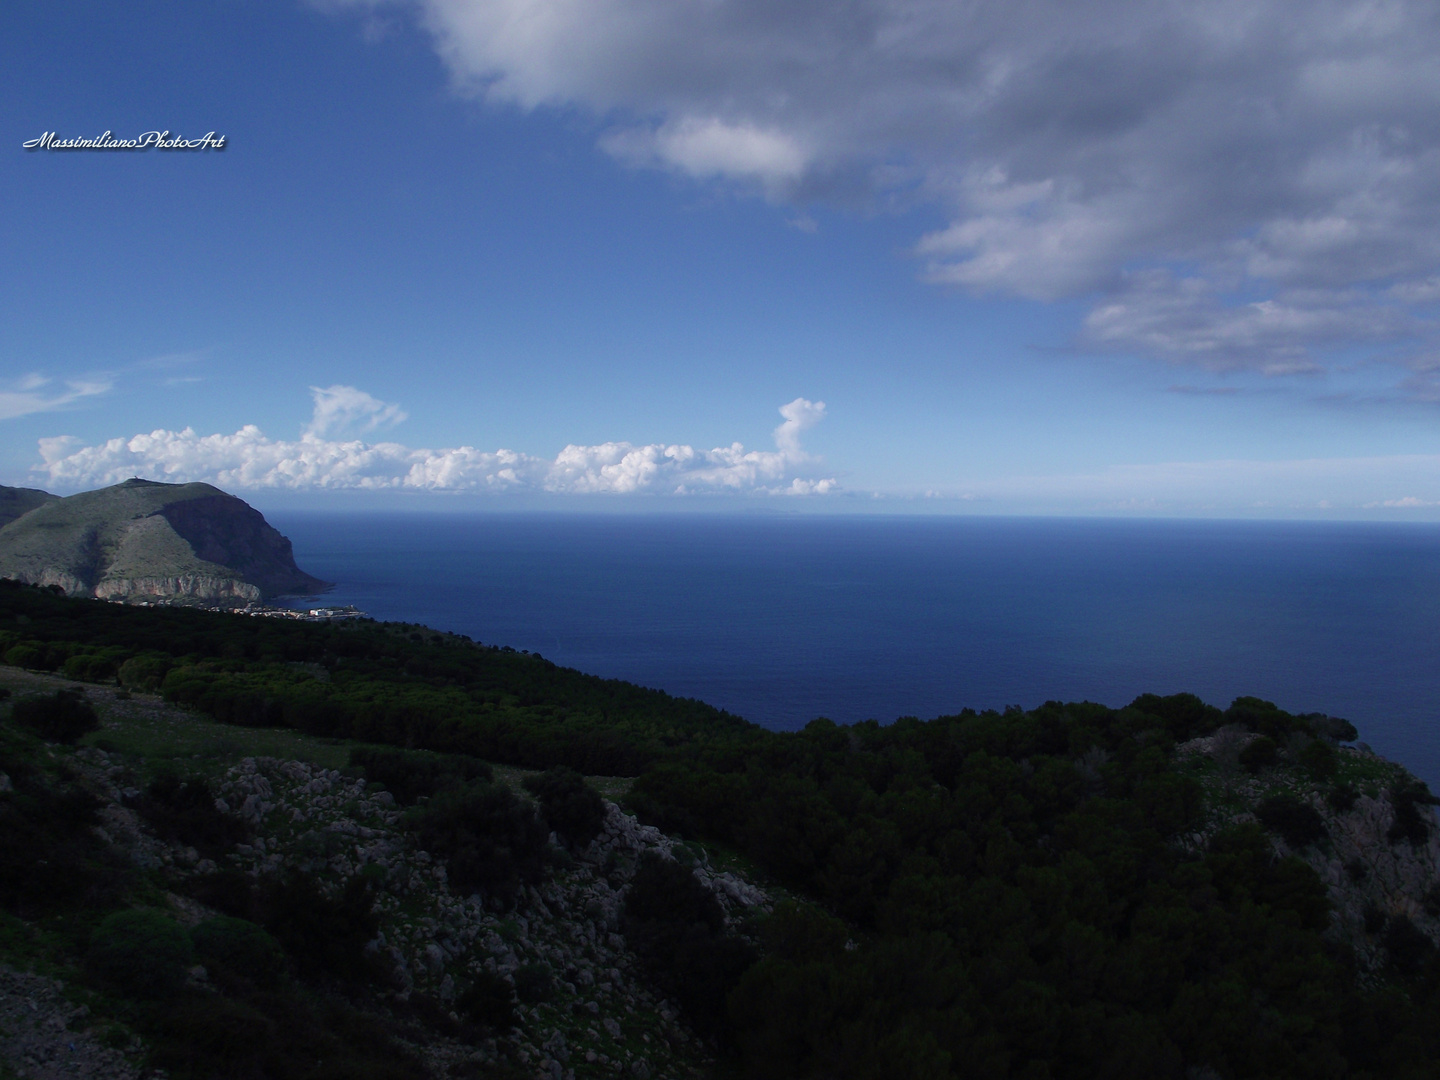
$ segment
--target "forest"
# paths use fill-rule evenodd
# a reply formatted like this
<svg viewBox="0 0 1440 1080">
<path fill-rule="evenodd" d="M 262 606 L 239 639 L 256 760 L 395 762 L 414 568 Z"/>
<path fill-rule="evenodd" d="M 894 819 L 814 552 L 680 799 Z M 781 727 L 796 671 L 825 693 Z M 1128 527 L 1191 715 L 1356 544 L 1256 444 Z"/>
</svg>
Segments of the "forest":
<svg viewBox="0 0 1440 1080">
<path fill-rule="evenodd" d="M 544 863 L 523 859 L 551 827 L 583 844 L 593 832 L 597 801 L 576 774 L 635 777 L 625 804 L 645 822 L 740 860 L 784 898 L 767 917 L 730 927 L 676 864 L 642 866 L 625 913 L 625 934 L 655 983 L 673 997 L 719 1050 L 719 1073 L 760 1078 L 1089 1078 L 1434 1077 L 1440 1050 L 1440 959 L 1430 938 L 1404 910 L 1366 910 L 1362 942 L 1338 934 L 1326 885 L 1302 855 L 1331 843 L 1323 817 L 1370 797 L 1393 809 L 1386 843 L 1419 849 L 1430 843 L 1435 798 L 1417 781 L 1357 769 L 1352 725 L 1327 715 L 1293 715 L 1255 697 L 1220 709 L 1189 695 L 1143 696 L 1121 709 L 1082 702 L 845 726 L 819 718 L 796 733 L 771 733 L 701 703 L 560 668 L 540 657 L 416 627 L 367 621 L 323 626 L 192 610 L 128 608 L 0 582 L 0 657 L 8 664 L 154 693 L 232 725 L 280 727 L 396 748 L 359 753 L 355 766 L 403 798 L 426 799 L 413 828 L 435 852 L 449 852 L 475 881 L 491 881 L 502 856 L 514 881 L 535 880 Z M 1246 736 L 1233 768 L 1240 778 L 1284 782 L 1250 814 L 1219 813 L 1199 765 L 1176 748 L 1228 731 Z M 488 786 L 490 764 L 551 771 L 530 785 L 552 822 L 540 828 Z M 89 910 L 123 906 L 113 890 L 85 897 L 70 892 L 47 901 Z M 7 823 L 6 873 L 30 873 L 31 852 Z M 250 897 L 248 912 L 300 899 Z M 1427 916 L 1440 915 L 1440 890 L 1424 898 Z M 14 910 L 33 895 L 0 896 Z M 514 837 L 497 855 L 496 829 Z"/>
</svg>

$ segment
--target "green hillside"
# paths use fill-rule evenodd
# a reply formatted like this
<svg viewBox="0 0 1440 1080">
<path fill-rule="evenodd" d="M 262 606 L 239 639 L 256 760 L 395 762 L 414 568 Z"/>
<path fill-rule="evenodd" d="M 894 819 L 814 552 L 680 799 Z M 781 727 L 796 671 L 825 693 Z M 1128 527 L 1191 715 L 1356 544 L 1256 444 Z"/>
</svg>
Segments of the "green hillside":
<svg viewBox="0 0 1440 1080">
<path fill-rule="evenodd" d="M 1432 1078 L 1440 1045 L 1440 843 L 1431 792 L 1402 768 L 1369 752 L 1346 721 L 1241 697 L 1222 710 L 1189 695 L 1143 696 L 1121 709 L 1084 702 L 842 726 L 818 719 L 797 733 L 771 733 L 707 706 L 420 627 L 367 621 L 330 625 L 77 601 L 40 588 L 0 584 L 0 653 L 17 688 L 49 671 L 93 685 L 87 700 L 22 694 L 0 732 L 0 844 L 0 961 L 51 963 L 127 1026 L 174 1077 L 359 1075 L 345 1039 L 363 1030 L 379 1075 L 609 1077 L 924 1078 L 1204 1080 Z M 134 986 L 135 1001 L 103 997 L 139 977 L 119 962 L 139 934 L 172 942 L 169 988 Z M 621 809 L 599 806 L 576 774 L 635 777 Z M 202 944 L 216 955 L 211 983 L 177 981 Z M 242 957 L 209 940 L 224 931 L 252 942 Z M 331 1071 L 294 1048 L 314 1043 L 334 1055 Z M 122 802 L 145 827 L 122 836 Z"/>
<path fill-rule="evenodd" d="M 111 597 L 180 596 L 241 602 L 288 592 L 313 592 L 326 585 L 295 567 L 290 543 L 244 502 L 204 483 L 176 485 L 133 479 L 121 484 L 60 499 L 44 500 L 0 529 L 0 575 L 36 584 L 58 585 L 71 595 Z"/>
<path fill-rule="evenodd" d="M 0 529 L 24 514 L 48 502 L 55 501 L 59 497 L 37 489 L 19 488 L 0 485 Z"/>
</svg>

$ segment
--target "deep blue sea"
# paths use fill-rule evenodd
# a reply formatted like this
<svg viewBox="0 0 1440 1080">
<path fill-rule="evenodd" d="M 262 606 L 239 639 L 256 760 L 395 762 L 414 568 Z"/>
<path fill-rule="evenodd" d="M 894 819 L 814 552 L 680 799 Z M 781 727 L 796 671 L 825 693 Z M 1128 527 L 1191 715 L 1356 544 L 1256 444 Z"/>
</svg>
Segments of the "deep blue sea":
<svg viewBox="0 0 1440 1080">
<path fill-rule="evenodd" d="M 339 584 L 326 600 L 359 606 L 376 618 L 419 622 L 491 643 L 535 651 L 560 664 L 705 700 L 773 729 L 794 729 L 821 715 L 841 722 L 1085 699 L 1118 707 L 1141 693 L 1190 691 L 1221 707 L 1244 693 L 1264 697 L 1291 711 L 1325 711 L 1354 721 L 1364 742 L 1440 787 L 1440 526 L 1327 523 L 702 515 L 422 515 L 274 513 L 269 519 L 292 539 L 301 568 Z"/>
</svg>

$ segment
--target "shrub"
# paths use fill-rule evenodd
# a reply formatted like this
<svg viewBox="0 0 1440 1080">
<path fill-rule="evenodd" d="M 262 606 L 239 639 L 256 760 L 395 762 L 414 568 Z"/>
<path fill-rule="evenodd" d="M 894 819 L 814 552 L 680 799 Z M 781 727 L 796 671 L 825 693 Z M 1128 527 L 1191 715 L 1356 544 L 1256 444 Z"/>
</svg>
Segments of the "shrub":
<svg viewBox="0 0 1440 1080">
<path fill-rule="evenodd" d="M 1354 805 L 1358 797 L 1358 791 L 1350 784 L 1337 784 L 1327 793 L 1326 800 L 1330 807 L 1339 812 L 1349 811 Z"/>
<path fill-rule="evenodd" d="M 232 974 L 263 987 L 275 985 L 284 969 L 286 957 L 276 940 L 260 926 L 246 920 L 222 915 L 200 923 L 190 933 L 196 954 L 212 975 Z"/>
<path fill-rule="evenodd" d="M 1358 731 L 1352 723 L 1341 718 L 1317 713 L 1305 715 L 1302 719 L 1308 721 L 1315 734 L 1335 742 L 1354 742 L 1358 737 Z"/>
<path fill-rule="evenodd" d="M 447 860 L 449 881 L 460 891 L 483 889 L 505 900 L 512 899 L 523 883 L 538 881 L 544 872 L 548 830 L 533 808 L 525 804 L 508 788 L 477 781 L 464 787 L 441 790 L 425 807 L 412 811 L 406 822 L 422 848 Z"/>
<path fill-rule="evenodd" d="M 1390 919 L 1384 931 L 1383 942 L 1394 966 L 1404 973 L 1413 974 L 1423 967 L 1436 951 L 1433 942 L 1405 915 L 1396 915 Z"/>
<path fill-rule="evenodd" d="M 343 978 L 362 978 L 369 974 L 363 949 L 379 930 L 369 883 L 361 877 L 351 878 L 339 897 L 327 897 L 313 878 L 297 873 L 267 884 L 256 899 L 257 914 L 265 927 L 309 975 L 324 973 Z"/>
<path fill-rule="evenodd" d="M 242 822 L 216 808 L 214 794 L 203 777 L 182 778 L 169 775 L 158 777 L 150 783 L 135 807 L 161 838 L 195 847 L 204 857 L 219 859 L 235 845 L 245 839 L 247 832 Z"/>
<path fill-rule="evenodd" d="M 364 769 L 367 780 L 382 784 L 401 804 L 412 804 L 422 797 L 430 797 L 446 787 L 462 785 L 474 780 L 491 781 L 493 773 L 488 763 L 466 755 L 362 747 L 351 750 L 350 764 Z"/>
<path fill-rule="evenodd" d="M 93 833 L 100 801 L 77 786 L 47 775 L 10 747 L 0 744 L 0 771 L 9 777 L 11 790 L 0 797 L 0 903 L 8 912 L 29 918 L 74 904 L 107 908 L 115 905 L 112 896 L 122 887 L 126 864 Z"/>
<path fill-rule="evenodd" d="M 99 728 L 99 719 L 93 708 L 79 693 L 69 690 L 60 690 L 51 695 L 26 698 L 16 702 L 12 710 L 12 719 L 16 724 L 28 728 L 47 741 L 73 744 L 82 736 Z"/>
<path fill-rule="evenodd" d="M 186 892 L 194 899 L 225 914 L 241 918 L 250 918 L 256 911 L 255 891 L 250 879 L 242 870 L 226 868 L 190 878 L 186 884 Z"/>
<path fill-rule="evenodd" d="M 632 883 L 625 905 L 625 934 L 659 988 L 679 1002 L 698 1026 L 713 1031 L 723 1024 L 727 997 L 755 958 L 752 949 L 739 938 L 725 933 L 725 915 L 716 897 L 697 880 L 692 870 L 652 853 L 645 853 Z"/>
<path fill-rule="evenodd" d="M 91 654 L 81 654 L 66 659 L 60 668 L 66 677 L 82 681 L 95 682 L 106 682 L 116 675 L 116 666 L 113 660 L 107 656 Z"/>
<path fill-rule="evenodd" d="M 1387 837 L 1392 843 L 1404 840 L 1414 845 L 1422 844 L 1428 839 L 1434 816 L 1420 809 L 1421 806 L 1432 806 L 1440 803 L 1423 782 L 1413 781 L 1407 784 L 1395 787 L 1390 793 L 1395 818 L 1387 833 Z"/>
<path fill-rule="evenodd" d="M 498 975 L 482 970 L 476 973 L 471 983 L 457 999 L 457 1010 L 475 1022 L 497 1031 L 506 1032 L 517 1022 L 511 988 L 505 980 Z M 520 981 L 518 970 L 516 976 L 517 988 Z"/>
<path fill-rule="evenodd" d="M 1365 930 L 1370 934 L 1379 934 L 1384 931 L 1389 922 L 1389 918 L 1384 911 L 1372 902 L 1365 905 L 1362 912 L 1362 917 Z"/>
<path fill-rule="evenodd" d="M 92 971 L 114 988 L 141 998 L 156 999 L 172 996 L 183 987 L 189 967 L 195 963 L 195 955 L 189 936 L 173 919 L 156 910 L 141 909 L 116 912 L 105 918 L 92 935 L 87 960 Z"/>
<path fill-rule="evenodd" d="M 171 666 L 171 661 L 164 657 L 141 655 L 125 661 L 118 670 L 118 679 L 121 685 L 129 689 L 150 692 L 158 690 Z"/>
<path fill-rule="evenodd" d="M 1320 815 L 1314 808 L 1291 795 L 1281 794 L 1265 798 L 1256 809 L 1256 816 L 1265 828 L 1278 835 L 1292 848 L 1300 848 L 1319 841 L 1328 836 L 1328 832 Z"/>
<path fill-rule="evenodd" d="M 603 825 L 605 811 L 602 797 L 577 772 L 564 766 L 558 766 L 543 773 L 529 777 L 524 782 L 525 788 L 537 797 L 550 827 L 567 843 L 577 848 L 586 847 L 599 833 Z"/>
<path fill-rule="evenodd" d="M 1275 741 L 1267 736 L 1262 735 L 1254 739 L 1239 753 L 1238 760 L 1241 766 L 1249 773 L 1258 773 L 1263 769 L 1275 766 L 1279 761 L 1278 747 Z"/>
<path fill-rule="evenodd" d="M 1330 779 L 1336 773 L 1338 766 L 1338 755 L 1330 743 L 1322 739 L 1309 739 L 1301 748 L 1297 756 L 1298 762 L 1314 780 L 1321 781 Z"/>
<path fill-rule="evenodd" d="M 29 669 L 37 669 L 43 666 L 45 654 L 41 649 L 31 645 L 17 645 L 6 651 L 4 655 L 5 663 L 12 666 Z"/>
<path fill-rule="evenodd" d="M 553 992 L 554 984 L 553 976 L 546 965 L 538 963 L 520 965 L 514 974 L 516 992 L 521 1001 L 532 1004 L 548 1000 Z"/>
</svg>

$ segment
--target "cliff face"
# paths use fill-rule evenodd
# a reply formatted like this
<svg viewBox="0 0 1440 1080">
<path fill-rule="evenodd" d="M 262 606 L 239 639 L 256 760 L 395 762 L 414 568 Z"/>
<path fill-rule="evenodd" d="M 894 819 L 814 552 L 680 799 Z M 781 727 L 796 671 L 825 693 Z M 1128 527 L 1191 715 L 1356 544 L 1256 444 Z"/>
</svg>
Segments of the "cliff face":
<svg viewBox="0 0 1440 1080">
<path fill-rule="evenodd" d="M 42 502 L 0 529 L 0 575 L 35 584 L 58 585 L 71 595 L 111 598 L 145 597 L 166 598 L 178 597 L 243 604 L 279 594 L 316 592 L 328 586 L 295 566 L 291 542 L 268 524 L 260 513 L 243 501 L 206 484 L 170 485 L 135 479 L 113 487 Z"/>
</svg>

